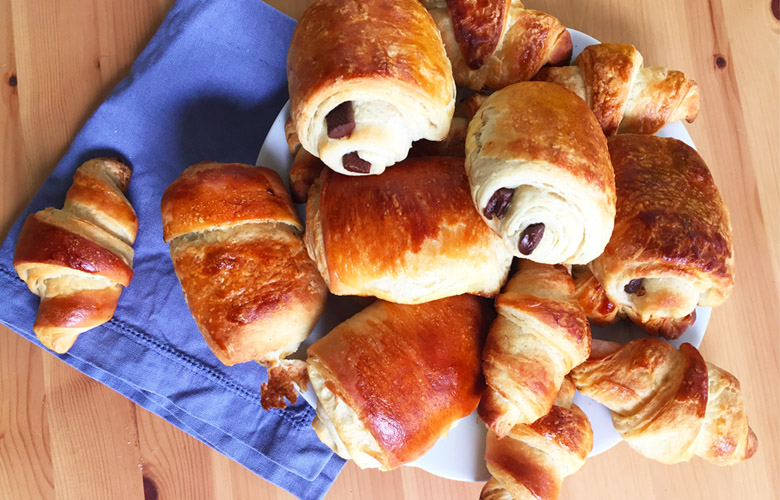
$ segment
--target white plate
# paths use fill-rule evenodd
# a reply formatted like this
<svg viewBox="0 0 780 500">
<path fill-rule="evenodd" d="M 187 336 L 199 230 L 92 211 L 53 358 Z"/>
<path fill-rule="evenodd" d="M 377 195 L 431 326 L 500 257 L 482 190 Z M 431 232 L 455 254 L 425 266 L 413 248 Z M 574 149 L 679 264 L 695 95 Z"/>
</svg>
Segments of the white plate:
<svg viewBox="0 0 780 500">
<path fill-rule="evenodd" d="M 476 411 L 464 419 L 421 458 L 407 465 L 421 468 L 436 475 L 450 479 L 465 481 L 486 481 L 490 477 L 484 463 L 485 427 L 479 422 Z M 289 114 L 289 102 L 280 112 L 270 130 L 258 156 L 257 164 L 276 170 L 287 185 L 289 170 L 293 162 L 286 143 L 284 126 Z M 577 393 L 574 401 L 587 415 L 590 420 L 594 435 L 594 445 L 590 457 L 612 448 L 620 439 L 612 425 L 610 414 L 606 408 L 590 399 Z M 294 356 L 303 359 L 306 348 L 337 325 L 363 308 L 354 298 L 329 295 L 324 314 L 308 339 Z M 625 320 L 608 327 L 592 327 L 593 337 L 624 343 L 632 339 L 647 336 L 639 327 Z M 698 347 L 702 340 L 711 312 L 710 308 L 697 307 L 697 320 L 679 339 L 670 342 L 676 346 L 686 341 Z M 684 126 L 680 123 L 675 123 L 662 128 L 657 135 L 665 137 L 673 137 L 695 147 Z M 570 28 L 573 45 L 573 57 L 577 56 L 586 46 L 599 43 L 594 38 Z M 312 406 L 316 408 L 316 397 L 311 387 L 302 395 Z M 296 207 L 302 221 L 305 217 L 305 206 L 301 204 Z"/>
</svg>

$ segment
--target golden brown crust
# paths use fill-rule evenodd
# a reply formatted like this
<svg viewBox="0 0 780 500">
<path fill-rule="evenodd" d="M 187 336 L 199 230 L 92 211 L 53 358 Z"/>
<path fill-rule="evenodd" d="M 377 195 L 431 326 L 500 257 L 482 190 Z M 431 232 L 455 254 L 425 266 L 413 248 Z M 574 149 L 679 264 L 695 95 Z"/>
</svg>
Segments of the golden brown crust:
<svg viewBox="0 0 780 500">
<path fill-rule="evenodd" d="M 207 163 L 189 167 L 165 192 L 162 202 L 162 216 L 166 240 L 170 242 L 171 258 L 190 310 L 204 338 L 218 358 L 227 365 L 254 360 L 267 365 L 274 365 L 297 348 L 314 326 L 324 306 L 326 288 L 314 264 L 308 256 L 299 234 L 300 227 L 290 198 L 279 176 L 270 169 L 248 165 Z M 281 385 L 270 390 L 284 392 Z"/>
<path fill-rule="evenodd" d="M 128 244 L 132 245 L 137 234 L 138 224 L 136 213 L 123 194 L 128 186 L 131 172 L 129 168 L 118 160 L 103 158 L 97 158 L 89 161 L 76 171 L 73 184 L 66 194 L 64 209 L 78 214 L 83 210 L 89 210 L 92 221 L 108 232 L 118 237 Z M 100 214 L 100 219 L 95 219 L 95 214 Z"/>
<path fill-rule="evenodd" d="M 102 277 L 125 286 L 129 285 L 133 275 L 133 270 L 122 258 L 110 250 L 84 237 L 62 228 L 40 220 L 39 213 L 29 215 L 21 230 L 14 255 L 13 264 L 15 268 L 31 265 L 47 265 L 56 266 Z"/>
<path fill-rule="evenodd" d="M 265 356 L 304 339 L 314 325 L 324 302 L 325 290 L 315 266 L 307 256 L 303 243 L 286 225 L 258 225 L 254 227 L 240 227 L 221 237 L 205 238 L 191 242 L 175 240 L 171 247 L 171 256 L 190 310 L 206 340 L 218 358 L 227 365 L 254 360 L 269 362 Z"/>
<path fill-rule="evenodd" d="M 609 239 L 614 221 L 615 200 L 614 179 L 605 137 L 598 122 L 586 103 L 571 92 L 559 86 L 544 82 L 521 82 L 502 89 L 487 98 L 469 125 L 466 146 L 466 167 L 474 202 L 487 224 L 502 237 L 506 245 L 516 256 L 548 264 L 585 264 L 600 254 Z M 512 192 L 506 212 L 499 216 L 486 213 L 493 197 L 501 188 Z M 529 251 L 521 248 L 522 236 L 531 226 L 543 226 L 543 238 Z"/>
<path fill-rule="evenodd" d="M 624 309 L 632 320 L 645 325 L 648 330 L 674 335 L 694 318 L 688 316 L 696 305 L 716 306 L 726 300 L 732 290 L 734 281 L 734 262 L 731 226 L 727 209 L 706 164 L 696 151 L 678 140 L 651 136 L 627 134 L 610 138 L 609 145 L 615 172 L 618 197 L 615 225 L 612 237 L 603 254 L 590 265 L 611 300 Z M 639 279 L 675 279 L 676 286 L 661 286 L 641 298 L 623 290 L 629 281 Z M 664 325 L 663 318 L 679 320 L 672 325 Z"/>
<path fill-rule="evenodd" d="M 684 343 L 679 350 L 661 340 L 646 338 L 633 341 L 613 352 L 606 349 L 601 357 L 589 360 L 573 370 L 572 375 L 579 390 L 612 410 L 614 426 L 629 445 L 647 457 L 666 463 L 675 463 L 688 460 L 695 454 L 720 465 L 746 460 L 755 451 L 756 441 L 748 425 L 737 382 L 731 375 L 705 362 L 696 348 Z"/>
<path fill-rule="evenodd" d="M 618 133 L 630 133 L 653 134 L 667 124 L 684 119 L 691 123 L 697 116 L 700 104 L 700 91 L 695 81 L 689 79 L 681 72 L 658 67 L 642 68 L 642 55 L 631 44 L 594 44 L 585 48 L 575 62 L 575 66 L 557 68 L 551 67 L 543 68 L 533 79 L 559 84 L 576 93 L 590 105 L 602 126 L 605 134 L 609 136 Z"/>
<path fill-rule="evenodd" d="M 562 479 L 558 474 L 550 473 L 546 463 L 538 458 L 537 451 L 521 441 L 509 438 L 499 439 L 493 434 L 489 432 L 485 456 L 485 460 L 492 475 L 501 477 L 498 481 L 511 494 L 511 498 L 555 499 L 559 497 Z"/>
<path fill-rule="evenodd" d="M 605 326 L 610 325 L 618 321 L 620 310 L 606 295 L 603 288 L 587 266 L 573 266 L 572 273 L 575 285 L 575 290 L 574 294 L 580 306 L 590 322 L 600 326 Z"/>
<path fill-rule="evenodd" d="M 575 296 L 590 322 L 600 326 L 607 326 L 613 324 L 620 319 L 626 316 L 626 310 L 614 304 L 607 296 L 602 286 L 587 266 L 574 266 L 573 273 L 576 287 Z M 659 317 L 651 318 L 645 321 L 639 316 L 635 314 L 630 315 L 631 319 L 644 329 L 648 333 L 670 339 L 679 338 L 696 320 L 696 310 L 681 318 Z"/>
<path fill-rule="evenodd" d="M 653 134 L 668 123 L 672 123 L 684 119 L 689 123 L 693 122 L 698 115 L 700 106 L 700 92 L 698 84 L 693 80 L 688 79 L 682 72 L 655 67 L 642 69 L 642 86 L 641 97 L 638 92 L 635 98 L 638 102 L 631 113 L 627 113 L 620 124 L 619 133 Z"/>
<path fill-rule="evenodd" d="M 318 363 L 327 370 L 327 387 L 353 410 L 381 447 L 378 458 L 383 469 L 390 469 L 418 458 L 446 433 L 455 421 L 470 414 L 475 408 L 484 387 L 480 365 L 480 354 L 491 315 L 484 301 L 470 295 L 461 295 L 413 306 L 378 301 L 340 325 L 308 349 L 309 363 Z"/>
<path fill-rule="evenodd" d="M 541 68 L 547 64 L 557 65 L 570 60 L 572 51 L 571 37 L 566 28 L 556 17 L 540 11 L 529 9 L 523 9 L 518 15 L 514 24 L 507 31 L 502 45 L 503 53 L 503 62 L 506 68 L 502 68 L 502 73 L 515 75 L 512 79 L 501 86 L 487 84 L 491 89 L 498 89 L 511 83 L 530 80 Z"/>
<path fill-rule="evenodd" d="M 642 57 L 632 44 L 596 44 L 588 47 L 580 54 L 575 62 L 582 70 L 588 102 L 602 126 L 605 135 L 609 136 L 616 133 L 622 119 L 631 88 L 631 83 L 642 64 Z"/>
<path fill-rule="evenodd" d="M 467 65 L 472 69 L 478 69 L 492 56 L 496 49 L 503 33 L 510 4 L 510 0 L 490 0 L 486 1 L 466 0 L 447 0 L 447 6 L 451 17 L 454 35 L 459 45 Z"/>
<path fill-rule="evenodd" d="M 242 222 L 277 222 L 289 224 L 300 231 L 302 227 L 294 210 L 290 197 L 279 176 L 272 169 L 239 164 L 223 164 L 206 162 L 189 167 L 165 191 L 161 204 L 164 238 L 167 243 L 179 236 L 193 232 L 229 227 Z"/>
<path fill-rule="evenodd" d="M 34 329 L 44 327 L 69 327 L 74 328 L 99 325 L 110 320 L 114 313 L 122 287 L 114 286 L 105 289 L 87 290 L 75 295 L 61 295 L 42 298 L 35 322 Z"/>
<path fill-rule="evenodd" d="M 300 103 L 308 100 L 311 94 L 321 91 L 322 87 L 338 81 L 376 77 L 394 78 L 412 87 L 419 88 L 427 95 L 440 97 L 443 105 L 451 98 L 437 90 L 445 83 L 443 76 L 450 70 L 440 56 L 440 44 L 429 15 L 417 0 L 387 1 L 377 0 L 363 1 L 319 0 L 308 7 L 299 21 L 291 43 L 288 59 L 288 73 L 292 121 L 297 121 Z M 387 51 L 385 47 L 396 47 L 396 51 Z"/>
<path fill-rule="evenodd" d="M 331 292 L 340 295 L 372 295 L 397 302 L 412 303 L 463 293 L 491 295 L 497 293 L 507 274 L 511 258 L 498 236 L 490 230 L 477 213 L 468 192 L 468 183 L 463 167 L 463 159 L 440 157 L 407 159 L 380 176 L 351 178 L 326 170 L 311 190 L 307 210 L 306 246 L 329 285 Z"/>
<path fill-rule="evenodd" d="M 296 155 L 301 147 L 301 145 L 296 132 L 295 125 L 291 117 L 286 120 L 285 125 L 285 135 L 288 146 L 288 150 L 292 155 Z"/>
<path fill-rule="evenodd" d="M 657 317 L 644 321 L 639 317 L 635 316 L 631 318 L 644 329 L 649 334 L 663 337 L 667 339 L 678 339 L 696 320 L 696 310 L 681 318 Z"/>
<path fill-rule="evenodd" d="M 522 500 L 557 499 L 563 479 L 581 468 L 592 448 L 593 436 L 590 424 L 586 416 L 572 401 L 574 390 L 570 381 L 565 380 L 555 404 L 548 413 L 532 423 L 517 425 L 502 439 L 492 432 L 488 431 L 485 458 L 488 469 L 493 476 L 481 493 L 480 500 L 518 499 Z"/>
<path fill-rule="evenodd" d="M 501 438 L 515 425 L 533 422 L 549 412 L 566 374 L 574 367 L 586 359 L 590 353 L 591 335 L 586 316 L 573 298 L 574 284 L 565 268 L 535 263 L 531 261 L 521 261 L 518 270 L 496 301 L 496 309 L 499 315 L 491 326 L 483 353 L 483 368 L 488 389 L 480 402 L 478 413 L 487 426 Z"/>
<path fill-rule="evenodd" d="M 455 87 L 451 67 L 435 24 L 426 10 L 415 0 L 318 0 L 306 9 L 294 31 L 287 62 L 291 118 L 302 147 L 319 158 L 331 169 L 349 176 L 379 175 L 387 168 L 406 158 L 413 142 L 423 139 L 439 141 L 445 138 L 455 104 Z"/>
<path fill-rule="evenodd" d="M 82 164 L 74 175 L 74 183 L 68 191 L 63 210 L 47 208 L 29 216 L 21 229 L 14 254 L 13 265 L 20 277 L 41 300 L 33 330 L 43 345 L 59 353 L 64 353 L 72 346 L 79 334 L 106 322 L 113 316 L 123 286 L 128 286 L 133 276 L 132 264 L 133 252 L 131 246 L 137 234 L 137 220 L 134 210 L 123 193 L 127 188 L 131 173 L 130 168 L 118 160 L 106 158 L 96 158 Z"/>
<path fill-rule="evenodd" d="M 451 62 L 456 83 L 478 91 L 485 89 L 500 89 L 514 83 L 529 80 L 545 65 L 566 63 L 570 60 L 572 49 L 571 37 L 565 27 L 554 17 L 546 13 L 524 8 L 522 2 L 495 0 L 488 2 L 476 2 L 465 0 L 447 1 L 448 8 L 438 4 L 428 6 L 441 32 Z"/>
<path fill-rule="evenodd" d="M 509 492 L 492 476 L 486 483 L 480 493 L 479 500 L 515 500 Z"/>
<path fill-rule="evenodd" d="M 525 82 L 491 95 L 489 101 L 493 108 L 503 110 L 499 120 L 492 128 L 503 131 L 499 134 L 492 134 L 489 141 L 482 143 L 481 156 L 497 158 L 510 158 L 515 161 L 540 162 L 549 163 L 578 179 L 593 189 L 613 193 L 614 177 L 603 134 L 587 105 L 570 92 L 543 82 Z M 523 106 L 513 105 L 520 98 Z M 607 197 L 614 199 L 614 195 Z"/>
</svg>

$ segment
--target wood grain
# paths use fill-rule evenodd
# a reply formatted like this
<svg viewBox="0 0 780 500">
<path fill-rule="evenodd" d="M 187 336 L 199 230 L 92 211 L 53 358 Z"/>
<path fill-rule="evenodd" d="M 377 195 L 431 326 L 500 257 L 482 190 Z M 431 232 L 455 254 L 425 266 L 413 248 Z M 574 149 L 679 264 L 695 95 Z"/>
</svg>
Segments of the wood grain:
<svg viewBox="0 0 780 500">
<path fill-rule="evenodd" d="M 623 444 L 587 462 L 583 470 L 565 481 L 561 499 L 776 498 L 780 487 L 779 389 L 773 383 L 780 379 L 778 340 L 780 285 L 780 147 L 780 22 L 771 14 L 771 0 L 592 1 L 535 0 L 527 6 L 555 14 L 566 24 L 604 41 L 628 41 L 638 46 L 647 64 L 680 69 L 697 79 L 704 93 L 702 114 L 688 129 L 709 165 L 729 207 L 734 227 L 738 272 L 736 291 L 725 305 L 714 311 L 702 348 L 705 357 L 740 377 L 752 426 L 759 437 L 759 452 L 750 462 L 724 469 L 698 460 L 670 467 L 645 460 Z M 97 498 L 286 499 L 292 497 L 160 419 L 41 351 L 6 329 L 0 327 L 0 498 Z M 90 113 L 125 74 L 172 4 L 172 0 L 0 0 L 0 236 L 4 234 L 61 156 Z M 328 498 L 415 499 L 477 499 L 481 484 L 448 481 L 410 467 L 387 473 L 360 470 L 349 463 L 332 488 Z M 296 18 L 309 1 L 270 2 Z"/>
</svg>

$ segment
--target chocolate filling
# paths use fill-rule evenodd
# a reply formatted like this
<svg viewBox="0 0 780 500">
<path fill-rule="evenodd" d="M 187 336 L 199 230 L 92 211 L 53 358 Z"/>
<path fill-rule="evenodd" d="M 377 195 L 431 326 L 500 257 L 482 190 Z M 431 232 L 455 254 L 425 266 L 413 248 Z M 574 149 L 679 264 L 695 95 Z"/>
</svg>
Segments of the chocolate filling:
<svg viewBox="0 0 780 500">
<path fill-rule="evenodd" d="M 485 217 L 490 220 L 495 216 L 499 219 L 503 217 L 507 210 L 514 192 L 514 189 L 506 188 L 501 188 L 492 195 L 483 212 Z"/>
<path fill-rule="evenodd" d="M 643 278 L 637 278 L 639 279 L 634 279 L 624 286 L 624 291 L 629 294 L 635 294 L 640 297 L 645 295 L 646 291 L 643 285 Z"/>
<path fill-rule="evenodd" d="M 355 128 L 354 113 L 353 107 L 351 101 L 347 101 L 342 103 L 330 111 L 326 116 L 326 121 L 329 138 L 337 139 L 345 137 L 349 137 Z"/>
<path fill-rule="evenodd" d="M 347 171 L 355 173 L 368 174 L 371 168 L 371 163 L 360 158 L 357 152 L 350 152 L 352 153 L 345 154 L 342 159 L 343 166 Z"/>
<path fill-rule="evenodd" d="M 545 227 L 546 226 L 542 223 L 528 225 L 521 235 L 518 247 L 521 254 L 525 255 L 529 255 L 533 252 L 540 242 L 543 236 Z"/>
</svg>

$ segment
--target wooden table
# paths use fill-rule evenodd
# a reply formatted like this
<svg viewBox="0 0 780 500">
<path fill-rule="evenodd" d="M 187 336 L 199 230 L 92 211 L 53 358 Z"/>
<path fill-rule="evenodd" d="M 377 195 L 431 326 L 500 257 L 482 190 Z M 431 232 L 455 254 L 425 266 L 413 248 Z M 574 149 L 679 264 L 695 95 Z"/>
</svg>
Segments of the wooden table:
<svg viewBox="0 0 780 500">
<path fill-rule="evenodd" d="M 778 139 L 780 135 L 780 25 L 777 0 L 590 1 L 528 0 L 529 6 L 555 14 L 566 24 L 604 41 L 634 43 L 642 52 L 647 64 L 679 69 L 698 80 L 704 96 L 702 113 L 689 131 L 715 177 L 731 211 L 738 267 L 736 291 L 725 305 L 714 311 L 702 348 L 705 358 L 735 373 L 741 381 L 752 426 L 760 442 L 757 455 L 747 463 L 722 469 L 698 459 L 686 464 L 666 467 L 643 458 L 623 444 L 587 462 L 582 471 L 566 480 L 561 498 L 640 499 L 762 499 L 780 496 L 778 350 L 780 266 L 780 183 Z M 286 493 L 125 399 L 0 326 L 0 498 L 116 499 L 291 498 Z M 0 0 L 0 233 L 3 237 L 93 110 L 124 75 L 166 14 L 172 0 Z M 397 499 L 477 499 L 481 484 L 448 481 L 410 467 L 387 473 L 362 471 L 350 463 L 335 483 L 328 498 Z M 270 2 L 296 18 L 309 1 L 275 1 Z"/>
</svg>

